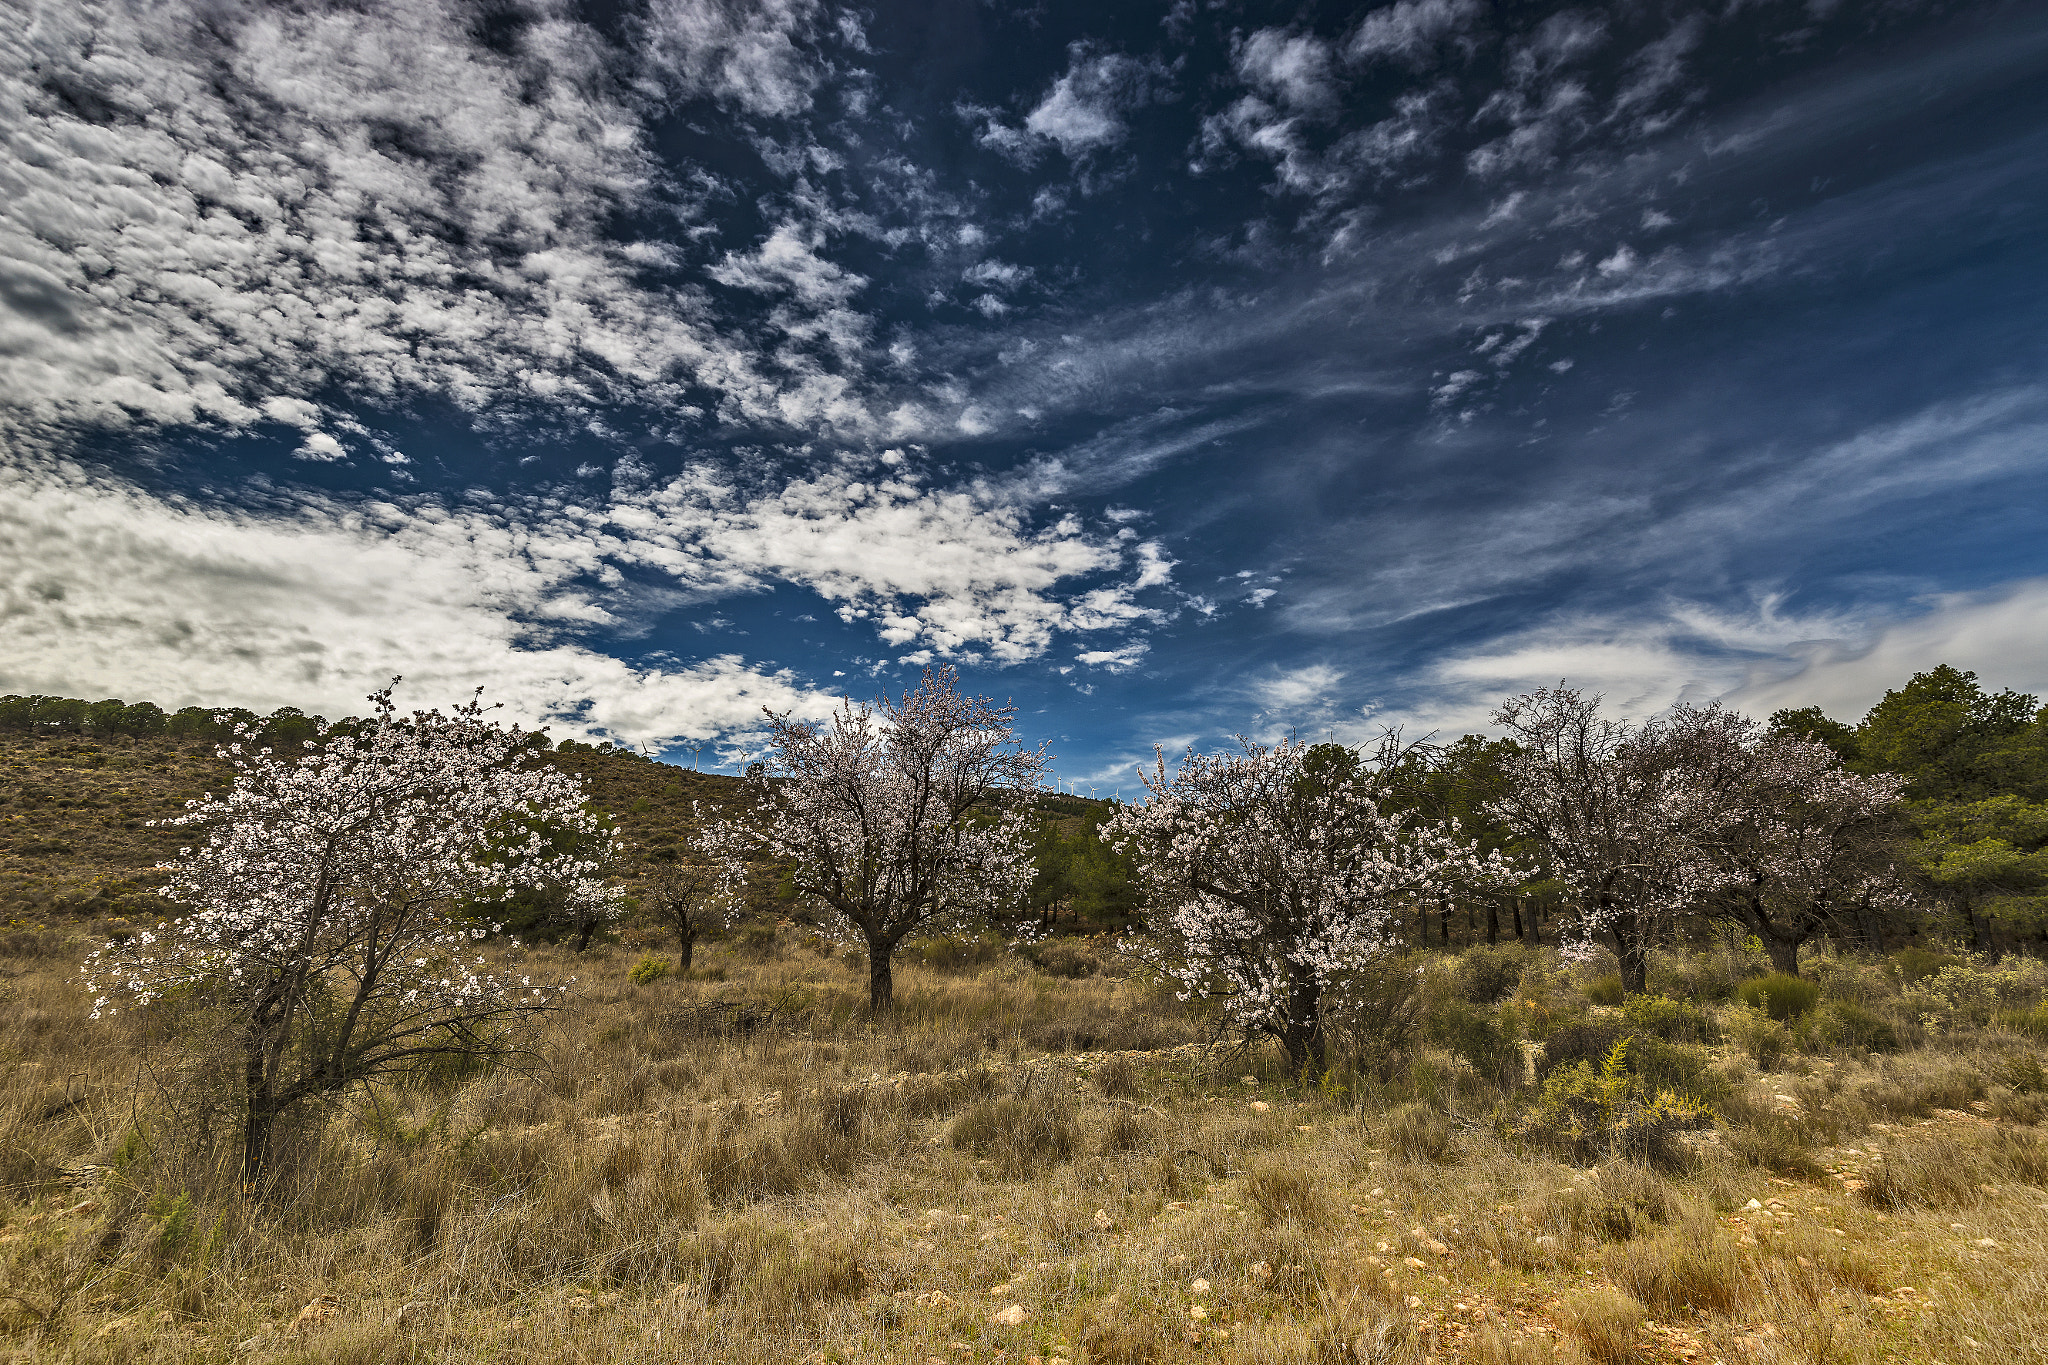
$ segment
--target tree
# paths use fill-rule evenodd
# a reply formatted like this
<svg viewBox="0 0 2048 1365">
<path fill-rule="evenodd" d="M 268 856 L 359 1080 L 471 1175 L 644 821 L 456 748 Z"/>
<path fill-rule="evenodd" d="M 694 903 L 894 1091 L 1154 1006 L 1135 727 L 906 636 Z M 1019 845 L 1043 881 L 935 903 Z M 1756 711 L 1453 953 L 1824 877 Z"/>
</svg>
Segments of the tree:
<svg viewBox="0 0 2048 1365">
<path fill-rule="evenodd" d="M 1916 812 L 1920 837 L 1913 849 L 1913 856 L 1941 899 L 1961 916 L 1973 951 L 1995 947 L 1993 933 L 1999 920 L 2048 938 L 2048 845 L 2048 802 L 2029 802 L 2009 793 L 1977 802 L 1930 804 Z"/>
<path fill-rule="evenodd" d="M 1389 785 L 1405 754 L 1392 739 L 1370 758 L 1344 746 L 1283 740 L 1269 747 L 1240 736 L 1237 751 L 1208 755 L 1187 754 L 1169 778 L 1162 753 L 1146 778 L 1147 801 L 1117 810 L 1103 827 L 1103 837 L 1134 857 L 1148 893 L 1154 961 L 1179 983 L 1181 995 L 1219 1000 L 1234 1024 L 1278 1039 L 1298 1072 L 1323 1056 L 1326 997 L 1340 977 L 1362 968 L 1392 942 L 1394 917 L 1404 908 L 1442 898 L 1453 885 L 1520 880 L 1498 853 L 1483 859 L 1457 831 L 1395 808 Z"/>
<path fill-rule="evenodd" d="M 768 754 L 748 771 L 756 806 L 745 825 L 728 821 L 720 829 L 718 846 L 735 857 L 754 847 L 787 864 L 796 891 L 825 905 L 839 926 L 858 937 L 868 953 L 871 1010 L 885 1011 L 893 999 L 892 955 L 905 938 L 1011 910 L 1024 904 L 1032 877 L 1028 809 L 1048 763 L 1044 745 L 1027 750 L 1013 736 L 1014 706 L 995 706 L 991 698 L 961 696 L 954 669 L 927 670 L 917 688 L 893 700 L 885 693 L 873 703 L 844 702 L 825 725 L 770 711 Z"/>
<path fill-rule="evenodd" d="M 1702 909 L 1742 924 L 1762 942 L 1777 970 L 1797 975 L 1799 948 L 1814 936 L 1832 930 L 1869 938 L 1872 915 L 1905 900 L 1905 887 L 1894 870 L 1901 851 L 1901 777 L 1852 773 L 1832 746 L 1779 728 L 1768 730 L 1745 717 L 1716 707 L 1679 707 L 1661 728 L 1660 740 L 1671 752 L 1662 806 L 1674 854 L 1698 865 L 1693 880 L 1705 889 Z"/>
<path fill-rule="evenodd" d="M 98 1016 L 171 999 L 211 1006 L 236 1056 L 244 1173 L 253 1180 L 269 1169 L 279 1120 L 362 1083 L 444 1057 L 490 1055 L 512 1045 L 517 1027 L 557 1002 L 559 990 L 493 972 L 470 950 L 489 929 L 468 917 L 468 907 L 521 886 L 592 876 L 595 868 L 530 837 L 507 857 L 506 834 L 542 822 L 566 828 L 595 828 L 580 782 L 553 769 L 519 762 L 525 739 L 519 730 L 492 725 L 475 699 L 446 716 L 430 711 L 399 717 L 387 688 L 373 696 L 376 717 L 356 734 L 328 733 L 293 760 L 238 740 L 221 750 L 238 771 L 228 794 L 194 801 L 175 823 L 207 828 L 205 845 L 182 850 L 164 892 L 192 914 L 94 953 L 82 973 Z"/>
<path fill-rule="evenodd" d="M 693 824 L 698 832 L 685 842 L 685 849 L 663 848 L 650 854 L 644 881 L 652 910 L 677 936 L 679 969 L 686 972 L 692 967 L 695 942 L 704 929 L 725 924 L 745 874 L 744 863 L 724 846 L 703 818 L 698 802 L 692 802 Z"/>
<path fill-rule="evenodd" d="M 1900 773 L 1911 782 L 1908 795 L 1921 800 L 1974 801 L 2009 792 L 2034 800 L 2048 800 L 2048 709 L 2036 711 L 2036 698 L 2008 690 L 1994 694 L 1983 691 L 1974 674 L 1945 665 L 1913 676 L 1903 687 L 1888 691 L 1859 724 L 1856 737 L 1862 760 L 1869 767 Z"/>
<path fill-rule="evenodd" d="M 1657 919 L 1685 907 L 1698 893 L 1699 862 L 1685 857 L 1659 802 L 1678 752 L 1656 727 L 1639 727 L 1600 716 L 1601 698 L 1562 685 L 1507 699 L 1493 714 L 1494 723 L 1507 730 L 1516 747 L 1504 760 L 1506 792 L 1489 808 L 1495 816 L 1539 849 L 1549 874 L 1578 901 L 1584 931 L 1611 933 L 1626 992 L 1642 993 L 1647 987 L 1647 956 Z"/>
</svg>

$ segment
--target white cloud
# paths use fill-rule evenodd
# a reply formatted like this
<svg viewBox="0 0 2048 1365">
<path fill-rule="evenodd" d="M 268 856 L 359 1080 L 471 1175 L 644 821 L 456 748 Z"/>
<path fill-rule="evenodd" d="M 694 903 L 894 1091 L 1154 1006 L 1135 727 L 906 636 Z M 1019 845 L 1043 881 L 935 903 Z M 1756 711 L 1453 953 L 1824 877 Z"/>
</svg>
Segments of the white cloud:
<svg viewBox="0 0 2048 1365">
<path fill-rule="evenodd" d="M 1123 673 L 1135 668 L 1150 648 L 1147 642 L 1141 640 L 1128 642 L 1115 648 L 1085 651 L 1076 655 L 1077 662 L 1092 667 L 1101 667 L 1112 673 Z"/>
<path fill-rule="evenodd" d="M 1144 61 L 1116 53 L 1100 52 L 1087 43 L 1071 45 L 1069 70 L 1056 79 L 1050 91 L 1024 119 L 1025 132 L 1056 143 L 1068 158 L 1078 158 L 1094 150 L 1121 142 L 1126 134 L 1125 112 L 1150 100 L 1153 83 L 1164 78 L 1164 70 L 1154 61 Z"/>
<path fill-rule="evenodd" d="M 1335 83 L 1333 55 L 1329 44 L 1311 34 L 1285 29 L 1260 29 L 1236 45 L 1233 56 L 1236 73 L 1246 83 L 1297 111 L 1320 113 L 1333 109 L 1341 95 Z"/>
<path fill-rule="evenodd" d="M 2009 688 L 2039 696 L 2048 695 L 2048 579 L 2036 578 L 2009 584 L 1987 592 L 1947 594 L 1935 598 L 1924 611 L 1864 633 L 1862 639 L 1828 640 L 1790 650 L 1796 665 L 1788 671 L 1767 670 L 1726 694 L 1729 702 L 1759 717 L 1779 708 L 1818 705 L 1835 717 L 1853 723 L 1890 689 L 1899 686 L 1913 674 L 1943 663 L 1978 673 L 1986 687 Z"/>
<path fill-rule="evenodd" d="M 1343 671 L 1325 664 L 1314 664 L 1290 670 L 1283 669 L 1252 683 L 1252 693 L 1261 705 L 1269 711 L 1290 713 L 1327 704 L 1333 691 L 1346 675 Z"/>
<path fill-rule="evenodd" d="M 707 389 L 735 419 L 864 428 L 870 419 L 842 380 L 794 356 L 764 370 L 749 344 L 726 335 L 700 293 L 647 281 L 645 252 L 609 236 L 620 209 L 644 208 L 662 179 L 634 107 L 608 93 L 615 54 L 589 29 L 542 13 L 495 50 L 471 41 L 468 11 L 392 0 L 347 9 L 212 5 L 201 22 L 189 7 L 35 0 L 25 21 L 0 26 L 0 351 L 0 440 L 59 453 L 84 429 L 203 425 L 238 430 L 266 420 L 313 430 L 312 394 L 340 391 L 356 401 L 396 405 L 431 394 L 478 415 L 533 409 L 574 425 L 621 401 L 688 418 Z M 823 268 L 786 283 L 815 295 L 847 292 L 857 278 Z"/>
<path fill-rule="evenodd" d="M 1477 0 L 1399 0 L 1368 13 L 1346 43 L 1347 56 L 1361 62 L 1378 58 L 1397 58 L 1417 65 L 1427 62 L 1439 41 L 1469 26 L 1483 12 Z"/>
<path fill-rule="evenodd" d="M 770 293 L 788 291 L 805 304 L 822 309 L 845 303 L 868 283 L 864 277 L 849 272 L 816 254 L 817 241 L 808 239 L 799 225 L 785 223 L 778 225 L 755 251 L 745 254 L 728 252 L 720 264 L 706 271 L 713 278 L 732 287 Z"/>
<path fill-rule="evenodd" d="M 455 702 L 480 683 L 519 720 L 556 722 L 556 733 L 607 735 L 638 746 L 725 734 L 758 726 L 762 704 L 820 715 L 832 702 L 783 671 L 759 669 L 734 655 L 658 666 L 632 666 L 578 643 L 584 629 L 622 625 L 607 597 L 601 544 L 571 521 L 517 527 L 490 513 L 457 507 L 345 506 L 319 498 L 261 513 L 161 502 L 125 485 L 60 464 L 0 469 L 0 621 L 10 646 L 0 657 L 0 690 L 145 699 L 164 705 L 295 705 L 332 716 L 361 713 L 367 692 L 401 673 L 406 697 L 425 705 Z"/>
<path fill-rule="evenodd" d="M 723 105 L 765 116 L 790 116 L 807 110 L 824 75 L 823 65 L 802 47 L 815 31 L 821 8 L 814 0 L 651 0 L 644 22 L 651 64 L 671 81 L 679 95 L 711 98 Z M 838 32 L 856 51 L 867 48 L 857 17 L 841 15 Z"/>
</svg>

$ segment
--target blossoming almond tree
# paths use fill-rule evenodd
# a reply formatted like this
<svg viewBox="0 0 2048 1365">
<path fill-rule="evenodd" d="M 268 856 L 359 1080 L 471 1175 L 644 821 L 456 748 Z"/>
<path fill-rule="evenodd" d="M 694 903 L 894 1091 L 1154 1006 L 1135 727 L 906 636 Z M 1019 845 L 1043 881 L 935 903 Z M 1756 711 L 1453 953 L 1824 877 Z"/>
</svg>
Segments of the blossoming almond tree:
<svg viewBox="0 0 2048 1365">
<path fill-rule="evenodd" d="M 1776 969 L 1796 975 L 1799 947 L 1821 932 L 1846 929 L 1868 938 L 1872 913 L 1906 901 L 1907 889 L 1895 870 L 1900 834 L 1898 820 L 1905 779 L 1892 774 L 1860 774 L 1848 771 L 1833 748 L 1795 735 L 1769 731 L 1753 720 L 1715 708 L 1680 708 L 1664 723 L 1665 741 L 1677 754 L 1661 804 L 1663 816 L 1687 858 L 1698 865 L 1705 912 L 1739 923 L 1761 940 Z"/>
<path fill-rule="evenodd" d="M 1238 751 L 1199 756 L 1191 750 L 1169 777 L 1162 754 L 1146 780 L 1147 801 L 1118 809 L 1103 826 L 1102 837 L 1136 859 L 1150 899 L 1151 959 L 1179 984 L 1181 996 L 1219 999 L 1234 1024 L 1278 1040 L 1299 1072 L 1322 1058 L 1326 996 L 1336 982 L 1391 945 L 1393 919 L 1403 909 L 1435 901 L 1458 887 L 1510 886 L 1523 876 L 1497 852 L 1482 857 L 1453 825 L 1430 822 L 1398 809 L 1388 786 L 1402 753 L 1391 741 L 1369 759 L 1343 746 L 1283 740 L 1268 747 L 1240 736 Z"/>
<path fill-rule="evenodd" d="M 600 831 L 578 779 L 520 758 L 529 736 L 488 721 L 477 699 L 453 710 L 397 715 L 388 688 L 374 695 L 375 716 L 355 733 L 333 728 L 294 760 L 237 741 L 222 751 L 238 771 L 228 794 L 194 801 L 175 822 L 207 829 L 205 844 L 182 850 L 165 893 L 192 913 L 94 953 L 82 972 L 99 1016 L 174 997 L 212 1006 L 236 1058 L 245 1177 L 256 1178 L 270 1165 L 278 1121 L 312 1101 L 440 1057 L 489 1055 L 511 1045 L 515 1027 L 556 1004 L 561 989 L 488 971 L 473 945 L 489 930 L 470 918 L 469 908 L 529 885 L 567 886 L 595 901 L 616 894 L 596 882 L 596 860 L 560 852 L 538 829 Z"/>
<path fill-rule="evenodd" d="M 839 927 L 858 937 L 868 956 L 871 1010 L 886 1010 L 893 999 L 892 954 L 909 935 L 937 931 L 1019 907 L 1028 894 L 1033 874 L 1027 805 L 1042 783 L 1046 746 L 1028 750 L 1013 737 L 1014 707 L 960 694 L 954 669 L 928 669 L 916 689 L 893 700 L 885 694 L 873 704 L 846 701 L 825 725 L 771 712 L 768 755 L 750 774 L 756 802 L 749 817 L 722 825 L 718 844 L 732 859 L 751 852 L 788 864 L 797 890 L 828 906 Z"/>
<path fill-rule="evenodd" d="M 1625 991 L 1640 994 L 1647 988 L 1647 953 L 1660 918 L 1689 906 L 1706 887 L 1706 869 L 1675 830 L 1662 800 L 1681 752 L 1657 726 L 1638 726 L 1601 716 L 1601 698 L 1562 685 L 1507 699 L 1491 717 L 1516 747 L 1505 761 L 1506 791 L 1488 810 L 1517 834 L 1541 847 L 1547 873 L 1568 888 L 1578 901 L 1584 934 L 1606 931 L 1613 936 Z"/>
</svg>

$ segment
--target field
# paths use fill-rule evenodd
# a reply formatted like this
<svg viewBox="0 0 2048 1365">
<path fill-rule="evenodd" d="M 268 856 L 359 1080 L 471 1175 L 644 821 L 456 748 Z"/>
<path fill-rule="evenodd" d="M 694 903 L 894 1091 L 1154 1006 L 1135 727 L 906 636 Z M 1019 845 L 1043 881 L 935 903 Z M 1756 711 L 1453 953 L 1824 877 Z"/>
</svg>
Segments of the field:
<svg viewBox="0 0 2048 1365">
<path fill-rule="evenodd" d="M 1094 948 L 1070 943 L 1055 977 L 983 944 L 928 944 L 901 968 L 895 1017 L 868 1022 L 863 974 L 789 925 L 700 946 L 696 971 L 679 977 L 639 930 L 583 955 L 535 949 L 526 970 L 581 978 L 531 1057 L 486 1075 L 441 1075 L 361 1097 L 303 1134 L 278 1189 L 241 1197 L 207 1134 L 216 1114 L 168 1019 L 92 1020 L 71 975 L 98 925 L 6 933 L 0 953 L 0 1350 L 21 1361 L 1178 1361 L 2012 1361 L 2048 1359 L 2048 1077 L 2032 1035 L 2047 975 L 1913 950 L 1892 961 L 1818 960 L 1811 1001 L 1760 994 L 1761 963 L 1734 949 L 1659 958 L 1651 998 L 1619 1002 L 1601 967 L 1512 948 L 1416 955 L 1366 988 L 1379 1006 L 1336 1040 L 1349 1061 L 1305 1086 Z"/>
</svg>

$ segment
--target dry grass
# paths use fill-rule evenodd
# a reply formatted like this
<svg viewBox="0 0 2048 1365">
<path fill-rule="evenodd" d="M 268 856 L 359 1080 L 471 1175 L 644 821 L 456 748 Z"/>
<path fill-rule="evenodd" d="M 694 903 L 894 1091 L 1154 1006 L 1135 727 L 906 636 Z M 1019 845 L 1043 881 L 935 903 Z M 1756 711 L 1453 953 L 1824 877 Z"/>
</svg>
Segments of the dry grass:
<svg viewBox="0 0 2048 1365">
<path fill-rule="evenodd" d="M 972 976 L 902 967 L 897 1018 L 867 1023 L 861 974 L 786 939 L 765 949 L 712 945 L 691 975 L 632 983 L 633 951 L 540 963 L 584 980 L 528 1067 L 388 1088 L 304 1135 L 288 1183 L 268 1202 L 242 1199 L 193 1136 L 207 1112 L 146 1022 L 91 1025 L 70 976 L 72 947 L 0 959 L 0 1359 L 89 1361 L 780 1361 L 1353 1362 L 1627 1360 L 2024 1362 L 2048 1356 L 2048 1148 L 2012 1117 L 2041 1092 L 2036 1045 L 1995 1030 L 1939 1036 L 1897 1055 L 1800 1054 L 1797 1073 L 1756 1074 L 1736 1041 L 1719 1048 L 1723 1127 L 1673 1171 L 1613 1159 L 1579 1167 L 1497 1136 L 1530 1090 L 1502 1089 L 1449 1056 L 1417 1051 L 1368 1097 L 1288 1083 L 1268 1058 L 1208 1050 L 1203 1023 L 1132 982 L 1040 976 L 1008 964 Z M 768 1024 L 721 1033 L 719 999 L 774 1011 Z"/>
</svg>

